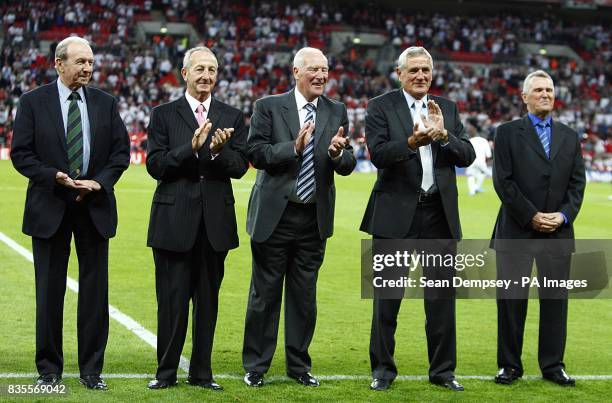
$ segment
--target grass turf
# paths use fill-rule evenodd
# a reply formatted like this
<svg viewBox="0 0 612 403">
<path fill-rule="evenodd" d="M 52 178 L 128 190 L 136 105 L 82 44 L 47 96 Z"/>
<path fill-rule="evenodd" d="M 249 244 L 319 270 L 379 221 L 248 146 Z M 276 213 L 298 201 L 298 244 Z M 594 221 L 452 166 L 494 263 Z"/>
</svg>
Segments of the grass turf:
<svg viewBox="0 0 612 403">
<path fill-rule="evenodd" d="M 358 228 L 375 175 L 355 174 L 347 178 L 337 177 L 337 194 L 335 234 L 328 242 L 325 260 L 318 281 L 318 324 L 310 351 L 315 375 L 369 375 L 368 348 L 372 301 L 360 300 L 360 239 L 365 238 Z M 398 381 L 387 394 L 368 391 L 366 380 L 323 381 L 320 389 L 310 390 L 288 381 L 276 381 L 259 390 L 250 390 L 237 379 L 218 379 L 227 390 L 220 394 L 196 389 L 183 385 L 168 391 L 147 391 L 145 379 L 107 379 L 111 390 L 101 393 L 90 392 L 77 385 L 77 379 L 65 379 L 71 391 L 68 400 L 179 400 L 201 398 L 216 400 L 417 400 L 421 401 L 454 399 L 477 400 L 605 400 L 612 391 L 612 381 L 579 381 L 577 388 L 566 390 L 539 380 L 523 381 L 512 387 L 499 386 L 490 381 L 462 380 L 467 392 L 454 394 L 423 381 Z M 153 332 L 156 328 L 156 308 L 152 252 L 145 246 L 149 207 L 155 184 L 142 166 L 131 166 L 117 186 L 119 225 L 117 237 L 111 241 L 109 284 L 109 302 Z M 32 264 L 6 246 L 0 243 L 0 306 L 4 315 L 0 325 L 0 373 L 34 373 L 34 284 Z M 244 230 L 246 208 L 254 174 L 252 170 L 242 180 L 234 182 L 241 246 L 229 254 L 220 299 L 220 309 L 213 355 L 213 370 L 218 374 L 242 375 L 241 352 L 245 309 L 251 270 L 249 240 Z M 612 303 L 608 300 L 571 300 L 570 304 L 566 363 L 571 374 L 612 375 L 612 352 L 610 347 L 612 324 Z M 458 378 L 464 375 L 493 375 L 496 370 L 496 313 L 494 300 L 458 300 L 457 305 Z M 427 375 L 427 362 L 422 301 L 404 300 L 398 321 L 396 360 L 401 375 Z M 155 351 L 112 319 L 105 363 L 105 373 L 155 373 Z M 20 232 L 26 180 L 15 172 L 8 161 L 0 161 L 0 230 L 30 250 L 30 239 Z M 472 197 L 467 196 L 465 177 L 459 179 L 460 209 L 464 238 L 489 238 L 499 204 L 490 181 L 485 183 L 485 193 Z M 576 224 L 576 235 L 581 238 L 611 238 L 612 216 L 608 196 L 611 192 L 610 184 L 588 184 L 582 210 Z M 65 373 L 78 373 L 76 350 L 76 294 L 66 291 L 64 330 Z M 537 301 L 531 301 L 526 328 L 523 358 L 526 374 L 537 375 Z M 284 376 L 283 325 L 281 321 L 278 350 L 268 376 Z M 0 379 L 0 384 L 25 384 L 32 380 L 23 379 Z M 77 279 L 76 258 L 71 257 L 69 275 Z M 183 354 L 188 358 L 191 350 L 189 333 Z"/>
</svg>

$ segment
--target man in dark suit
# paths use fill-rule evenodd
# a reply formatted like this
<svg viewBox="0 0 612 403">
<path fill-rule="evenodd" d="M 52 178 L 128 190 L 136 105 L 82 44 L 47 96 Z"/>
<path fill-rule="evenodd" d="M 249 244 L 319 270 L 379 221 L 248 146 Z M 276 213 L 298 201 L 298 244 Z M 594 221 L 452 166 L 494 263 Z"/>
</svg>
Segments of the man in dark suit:
<svg viewBox="0 0 612 403">
<path fill-rule="evenodd" d="M 36 287 L 36 365 L 40 375 L 37 385 L 55 385 L 60 382 L 63 369 L 62 337 L 63 307 L 71 239 L 73 234 L 79 263 L 79 286 L 77 326 L 80 381 L 89 389 L 107 389 L 106 383 L 100 376 L 103 367 L 104 353 L 108 336 L 108 240 L 116 234 L 117 216 L 114 186 L 129 163 L 129 140 L 126 129 L 119 115 L 116 100 L 108 94 L 92 87 L 86 87 L 91 78 L 94 58 L 88 41 L 77 37 L 69 37 L 58 43 L 55 53 L 55 67 L 60 79 L 25 94 L 21 97 L 15 121 L 11 157 L 13 164 L 18 171 L 29 179 L 22 231 L 32 237 Z"/>
<path fill-rule="evenodd" d="M 582 202 L 586 180 L 579 139 L 575 131 L 551 118 L 555 98 L 553 80 L 546 72 L 539 70 L 528 75 L 524 81 L 522 97 L 528 111 L 526 116 L 498 127 L 495 140 L 493 179 L 495 189 L 502 203 L 492 237 L 492 247 L 496 249 L 498 278 L 513 279 L 530 276 L 535 258 L 539 280 L 544 277 L 567 280 L 570 269 L 571 254 L 574 249 L 573 223 L 577 216 Z M 540 304 L 539 349 L 538 360 L 544 378 L 560 385 L 573 386 L 576 381 L 565 373 L 563 359 L 567 330 L 567 291 L 541 289 L 539 290 Z M 498 365 L 500 369 L 495 379 L 495 383 L 512 384 L 524 374 L 521 359 L 523 336 L 528 302 L 527 297 L 529 291 L 528 287 L 504 298 L 498 292 Z"/>
<path fill-rule="evenodd" d="M 214 380 L 211 367 L 211 356 L 218 309 L 218 295 L 224 273 L 224 261 L 229 250 L 238 247 L 238 240 L 233 193 L 230 178 L 240 179 L 248 170 L 248 162 L 244 151 L 246 136 L 243 113 L 211 96 L 218 73 L 218 62 L 212 51 L 205 47 L 196 47 L 186 51 L 181 72 L 187 87 L 184 97 L 154 108 L 148 130 L 148 147 L 147 170 L 158 181 L 152 204 L 147 245 L 153 248 L 156 274 L 156 287 L 158 306 L 158 366 L 156 378 L 147 385 L 151 389 L 163 389 L 177 384 L 176 374 L 187 331 L 190 298 L 193 303 L 192 340 L 193 346 L 187 384 L 215 390 L 223 390 Z"/>
<path fill-rule="evenodd" d="M 251 237 L 252 261 L 252 276 L 246 317 L 243 353 L 243 365 L 246 372 L 245 384 L 256 387 L 263 385 L 263 376 L 270 366 L 276 346 L 283 285 L 285 281 L 285 345 L 287 374 L 305 386 L 319 386 L 318 380 L 310 374 L 311 362 L 308 350 L 314 331 L 316 319 L 316 286 L 318 271 L 323 261 L 327 237 L 332 236 L 335 198 L 334 173 L 349 175 L 357 164 L 345 134 L 349 132 L 346 106 L 324 97 L 323 92 L 328 79 L 328 62 L 322 52 L 313 48 L 303 48 L 296 53 L 293 64 L 293 73 L 297 86 L 288 93 L 267 97 L 257 101 L 252 119 L 247 145 L 249 159 L 258 171 L 249 202 L 247 221 L 247 231 Z"/>
<path fill-rule="evenodd" d="M 433 62 L 429 53 L 422 47 L 409 47 L 398 58 L 397 72 L 402 88 L 377 97 L 369 102 L 366 119 L 366 137 L 372 161 L 379 171 L 360 229 L 372 235 L 374 239 L 462 239 L 458 210 L 455 166 L 468 167 L 475 158 L 475 153 L 459 117 L 456 104 L 444 98 L 428 95 L 433 73 Z M 446 290 L 447 296 L 434 296 L 431 290 L 425 288 L 426 331 L 430 364 L 429 375 L 430 382 L 455 390 L 464 390 L 454 377 L 456 362 L 455 319 L 455 306 L 454 289 Z M 371 390 L 387 390 L 397 375 L 397 368 L 393 359 L 395 344 L 394 338 L 401 298 L 387 299 L 374 295 L 370 355 L 373 378 Z M 452 277 L 452 271 L 432 266 L 424 268 L 424 275 L 431 279 Z M 430 253 L 443 252 L 430 246 Z M 453 242 L 450 247 L 452 253 L 457 245 Z"/>
</svg>

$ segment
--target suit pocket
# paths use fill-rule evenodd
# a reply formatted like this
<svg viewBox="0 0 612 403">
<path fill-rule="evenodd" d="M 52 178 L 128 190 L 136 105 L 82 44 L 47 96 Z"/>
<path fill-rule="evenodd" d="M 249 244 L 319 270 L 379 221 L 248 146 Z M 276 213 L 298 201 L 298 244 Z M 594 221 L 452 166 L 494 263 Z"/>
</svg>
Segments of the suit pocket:
<svg viewBox="0 0 612 403">
<path fill-rule="evenodd" d="M 153 203 L 164 204 L 166 204 L 171 205 L 175 203 L 175 196 L 173 195 L 168 195 L 159 193 L 155 193 L 153 199 Z"/>
</svg>

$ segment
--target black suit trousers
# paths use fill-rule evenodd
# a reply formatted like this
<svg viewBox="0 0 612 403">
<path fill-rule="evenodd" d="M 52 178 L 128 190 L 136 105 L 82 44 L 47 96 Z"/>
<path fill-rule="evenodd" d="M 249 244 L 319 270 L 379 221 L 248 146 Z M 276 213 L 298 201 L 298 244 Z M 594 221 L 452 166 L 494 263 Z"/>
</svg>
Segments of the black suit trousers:
<svg viewBox="0 0 612 403">
<path fill-rule="evenodd" d="M 538 353 L 539 365 L 542 373 L 551 373 L 564 368 L 563 359 L 566 341 L 568 304 L 567 295 L 567 289 L 539 288 L 540 310 Z M 498 367 L 503 368 L 512 368 L 523 374 L 523 368 L 521 358 L 525 323 L 528 305 L 528 287 L 518 289 L 525 295 L 518 295 L 512 294 L 513 299 L 501 299 L 499 295 L 497 300 L 498 320 Z M 519 281 L 523 277 L 531 276 L 534 259 L 537 267 L 537 277 L 541 286 L 545 277 L 549 279 L 568 280 L 571 262 L 571 255 L 552 256 L 544 254 L 536 255 L 520 253 L 497 252 L 497 271 L 498 279 L 507 279 Z"/>
<path fill-rule="evenodd" d="M 192 351 L 189 372 L 191 378 L 204 381 L 212 380 L 211 357 L 218 310 L 218 296 L 224 273 L 224 261 L 227 255 L 227 251 L 220 252 L 214 251 L 207 236 L 202 222 L 194 245 L 189 252 L 176 252 L 153 248 L 156 271 L 156 288 L 158 307 L 158 329 L 157 354 L 158 366 L 155 378 L 175 382 L 178 367 L 187 332 L 190 299 L 193 303 L 192 318 Z"/>
<path fill-rule="evenodd" d="M 68 203 L 63 219 L 56 233 L 47 239 L 33 237 L 32 242 L 35 272 L 36 298 L 36 364 L 39 374 L 62 374 L 63 368 L 62 329 L 63 325 L 63 309 L 67 278 L 67 270 L 71 247 L 72 234 L 74 236 L 79 268 L 79 286 L 77 316 L 78 362 L 81 376 L 99 375 L 102 371 L 109 326 L 108 291 L 108 240 L 101 237 L 91 219 L 85 200 L 79 203 L 75 202 Z"/>
<path fill-rule="evenodd" d="M 425 288 L 424 293 L 424 307 L 426 319 L 425 327 L 427 340 L 430 380 L 442 380 L 453 379 L 456 365 L 456 338 L 454 289 L 448 289 L 442 292 Z M 397 317 L 402 300 L 401 298 L 391 299 L 374 298 L 370 343 L 370 359 L 373 378 L 394 380 L 398 372 L 393 356 L 395 349 L 395 333 L 397 326 Z M 452 238 L 440 200 L 417 206 L 410 230 L 404 239 L 442 239 L 447 240 Z M 456 244 L 430 242 L 425 246 L 419 241 L 419 248 L 424 247 L 427 254 L 456 253 Z M 423 276 L 430 280 L 451 279 L 454 271 L 433 266 L 423 268 Z M 374 239 L 382 239 L 375 236 Z"/>
<path fill-rule="evenodd" d="M 287 373 L 298 374 L 311 371 L 311 358 L 308 351 L 314 332 L 316 321 L 316 285 L 319 269 L 323 261 L 326 241 L 320 239 L 317 223 L 316 204 L 289 203 L 278 225 L 269 239 L 261 243 L 251 241 L 253 265 L 248 305 L 246 315 L 243 351 L 243 367 L 248 372 L 266 372 L 270 366 L 276 347 L 284 280 L 285 292 L 285 348 Z"/>
</svg>

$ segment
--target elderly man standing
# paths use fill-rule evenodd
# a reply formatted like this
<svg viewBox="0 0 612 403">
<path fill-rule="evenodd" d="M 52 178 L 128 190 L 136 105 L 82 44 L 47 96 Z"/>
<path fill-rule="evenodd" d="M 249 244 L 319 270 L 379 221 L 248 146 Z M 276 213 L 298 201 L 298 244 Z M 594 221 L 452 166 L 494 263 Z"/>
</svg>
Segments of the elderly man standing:
<svg viewBox="0 0 612 403">
<path fill-rule="evenodd" d="M 195 47 L 185 53 L 181 74 L 187 85 L 184 96 L 174 101 L 158 106 L 153 110 L 148 132 L 148 148 L 147 171 L 158 182 L 152 202 L 147 245 L 153 249 L 158 307 L 158 343 L 157 350 L 158 366 L 156 376 L 147 386 L 151 389 L 164 389 L 177 384 L 177 370 L 187 331 L 190 299 L 193 303 L 192 340 L 193 345 L 188 380 L 189 385 L 215 390 L 223 390 L 214 380 L 211 367 L 211 356 L 218 309 L 218 294 L 224 274 L 224 262 L 229 250 L 239 247 L 231 178 L 240 179 L 248 170 L 248 163 L 244 150 L 246 135 L 243 113 L 211 96 L 219 71 L 217 59 L 211 50 L 205 47 Z"/>
<path fill-rule="evenodd" d="M 433 74 L 433 61 L 428 51 L 421 47 L 409 47 L 399 57 L 397 71 L 402 88 L 374 98 L 369 102 L 366 120 L 366 137 L 372 161 L 379 171 L 360 229 L 372 235 L 374 239 L 429 239 L 460 240 L 462 235 L 459 218 L 455 166 L 467 167 L 475 160 L 475 153 L 459 117 L 456 104 L 444 98 L 428 94 Z M 464 388 L 455 380 L 456 354 L 455 300 L 454 289 L 444 290 L 445 295 L 436 295 L 431 289 L 425 289 L 424 299 L 430 382 L 459 392 Z M 395 346 L 395 333 L 401 300 L 374 297 L 370 347 L 370 355 L 373 380 L 370 387 L 374 390 L 387 390 L 397 375 L 397 369 L 393 357 Z M 425 266 L 422 273 L 430 279 L 447 279 L 453 276 L 452 271 L 436 266 Z M 438 253 L 442 252 L 433 248 L 425 252 Z M 456 250 L 456 242 L 450 248 Z"/>
<path fill-rule="evenodd" d="M 522 96 L 528 112 L 525 117 L 498 126 L 495 138 L 493 182 L 501 204 L 492 239 L 492 247 L 496 250 L 497 278 L 517 280 L 531 275 L 534 259 L 540 281 L 546 277 L 561 280 L 569 279 L 574 234 L 573 225 L 582 204 L 586 179 L 579 138 L 574 130 L 552 119 L 555 96 L 553 79 L 546 72 L 539 70 L 528 75 L 524 80 Z M 563 386 L 575 386 L 575 379 L 567 375 L 563 360 L 567 330 L 567 290 L 541 288 L 539 292 L 540 304 L 538 361 L 544 379 Z M 498 352 L 497 357 L 499 370 L 494 382 L 501 384 L 513 384 L 524 374 L 521 357 L 529 289 L 525 288 L 505 298 L 498 293 Z"/>
<path fill-rule="evenodd" d="M 79 265 L 79 289 L 77 323 L 80 382 L 90 389 L 106 389 L 107 385 L 101 377 L 109 326 L 108 289 L 108 240 L 116 234 L 117 216 L 114 186 L 130 162 L 128 134 L 119 114 L 115 98 L 105 92 L 87 86 L 92 76 L 94 56 L 87 40 L 77 37 L 69 37 L 58 43 L 55 53 L 55 67 L 60 79 L 25 94 L 21 97 L 15 121 L 11 157 L 13 164 L 18 171 L 29 179 L 22 230 L 32 237 L 36 287 L 36 366 L 40 375 L 37 385 L 57 385 L 61 380 L 64 365 L 62 347 L 63 306 L 71 241 L 73 234 Z"/>
<path fill-rule="evenodd" d="M 287 375 L 305 386 L 319 386 L 318 380 L 310 374 L 311 360 L 308 349 L 314 333 L 316 318 L 316 281 L 324 256 L 326 239 L 332 235 L 335 198 L 334 173 L 349 175 L 354 169 L 356 162 L 347 138 L 348 122 L 346 107 L 342 104 L 329 99 L 323 95 L 328 78 L 328 60 L 319 49 L 303 48 L 295 54 L 292 71 L 297 86 L 288 93 L 266 97 L 257 101 L 252 119 L 247 145 L 249 159 L 258 170 L 256 182 L 251 193 L 247 218 L 247 231 L 251 237 L 252 260 L 252 276 L 246 316 L 243 356 L 246 384 L 255 387 L 263 386 L 263 375 L 270 366 L 276 346 L 283 287 L 285 282 L 285 346 Z"/>
</svg>

